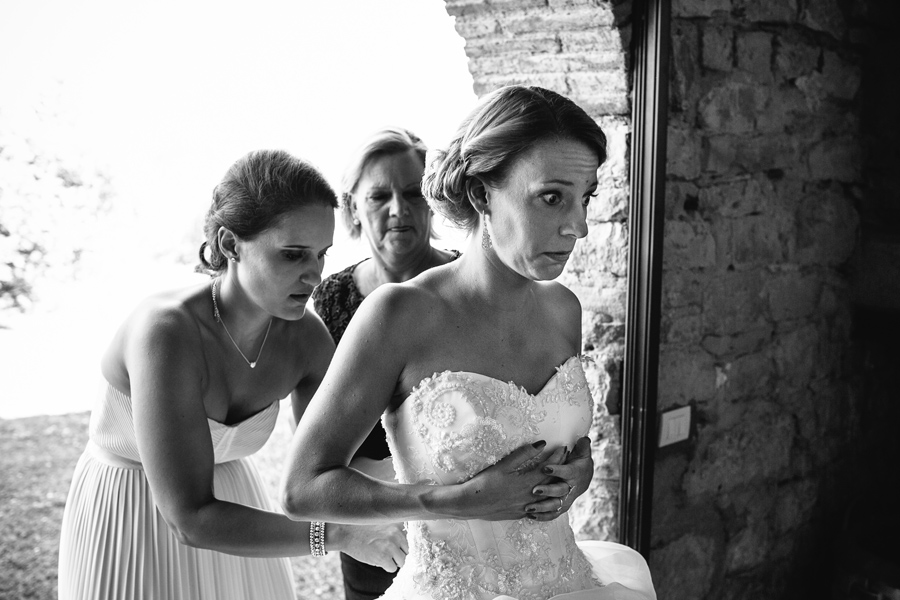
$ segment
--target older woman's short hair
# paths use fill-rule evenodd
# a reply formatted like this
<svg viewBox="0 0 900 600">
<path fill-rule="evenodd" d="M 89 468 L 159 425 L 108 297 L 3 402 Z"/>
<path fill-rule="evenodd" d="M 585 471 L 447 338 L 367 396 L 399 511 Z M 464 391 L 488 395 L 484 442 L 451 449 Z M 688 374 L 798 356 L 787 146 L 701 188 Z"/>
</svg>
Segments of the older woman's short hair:
<svg viewBox="0 0 900 600">
<path fill-rule="evenodd" d="M 553 91 L 533 86 L 505 86 L 485 96 L 463 122 L 447 148 L 435 151 L 423 179 L 423 192 L 433 210 L 439 213 L 460 228 L 473 232 L 478 226 L 479 215 L 469 200 L 466 185 L 468 178 L 477 177 L 487 184 L 496 185 L 503 183 L 516 159 L 542 140 L 558 138 L 582 142 L 597 154 L 599 167 L 606 159 L 606 137 L 593 118 L 571 100 Z"/>
<path fill-rule="evenodd" d="M 359 223 L 355 223 L 352 208 L 352 195 L 355 191 L 365 169 L 372 160 L 378 157 L 406 153 L 411 150 L 419 157 L 424 168 L 427 148 L 423 141 L 413 133 L 403 128 L 387 128 L 374 133 L 357 149 L 345 171 L 341 181 L 341 189 L 340 214 L 344 224 L 353 238 L 359 238 L 361 229 Z"/>
</svg>

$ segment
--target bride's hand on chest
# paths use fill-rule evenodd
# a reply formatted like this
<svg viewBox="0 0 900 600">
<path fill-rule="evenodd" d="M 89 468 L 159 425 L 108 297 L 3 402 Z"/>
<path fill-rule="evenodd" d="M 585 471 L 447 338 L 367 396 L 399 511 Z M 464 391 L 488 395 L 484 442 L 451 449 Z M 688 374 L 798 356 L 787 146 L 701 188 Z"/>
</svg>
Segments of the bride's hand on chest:
<svg viewBox="0 0 900 600">
<path fill-rule="evenodd" d="M 533 444 L 527 444 L 515 450 L 492 466 L 485 469 L 466 482 L 459 485 L 455 491 L 459 494 L 456 517 L 466 519 L 497 520 L 511 520 L 525 518 L 535 518 L 534 510 L 527 507 L 535 501 L 533 493 L 535 487 L 545 481 L 547 477 L 542 471 L 545 466 L 558 464 L 562 461 L 565 453 L 563 447 L 550 451 L 543 441 Z"/>
</svg>

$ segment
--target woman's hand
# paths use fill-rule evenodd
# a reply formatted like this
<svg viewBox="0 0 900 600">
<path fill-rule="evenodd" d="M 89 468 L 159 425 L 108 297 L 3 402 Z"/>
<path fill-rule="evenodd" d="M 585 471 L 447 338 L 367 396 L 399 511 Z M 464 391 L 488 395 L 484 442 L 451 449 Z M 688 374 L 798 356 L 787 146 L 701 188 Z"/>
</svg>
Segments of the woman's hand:
<svg viewBox="0 0 900 600">
<path fill-rule="evenodd" d="M 452 518 L 491 520 L 511 520 L 523 518 L 531 513 L 525 509 L 534 501 L 533 489 L 548 479 L 541 469 L 562 462 L 565 451 L 562 447 L 553 452 L 546 450 L 544 440 L 533 444 L 527 444 L 517 449 L 493 465 L 483 470 L 456 488 L 463 496 L 455 498 L 451 505 L 455 510 Z"/>
<path fill-rule="evenodd" d="M 531 510 L 529 517 L 544 521 L 553 520 L 568 511 L 575 499 L 586 491 L 591 481 L 594 469 L 589 437 L 582 437 L 576 443 L 574 448 L 560 464 L 547 463 L 543 468 L 543 473 L 548 476 L 542 483 L 533 489 L 534 496 L 546 498 L 526 506 L 526 510 Z"/>
<path fill-rule="evenodd" d="M 326 528 L 334 528 L 333 537 L 339 539 L 340 551 L 345 553 L 362 562 L 380 567 L 389 572 L 396 572 L 404 563 L 409 550 L 405 532 L 402 523 L 374 525 L 355 525 L 333 524 L 329 523 Z"/>
</svg>

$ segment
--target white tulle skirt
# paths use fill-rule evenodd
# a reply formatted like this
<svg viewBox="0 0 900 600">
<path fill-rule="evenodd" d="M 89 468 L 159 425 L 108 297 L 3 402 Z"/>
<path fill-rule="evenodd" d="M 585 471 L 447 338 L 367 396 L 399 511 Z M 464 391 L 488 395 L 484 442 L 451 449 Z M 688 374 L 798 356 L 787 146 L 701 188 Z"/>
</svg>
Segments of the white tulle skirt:
<svg viewBox="0 0 900 600">
<path fill-rule="evenodd" d="M 589 562 L 595 576 L 604 586 L 545 597 L 543 600 L 656 600 L 657 598 L 648 566 L 643 556 L 629 547 L 614 542 L 598 541 L 579 541 L 577 545 Z M 408 561 L 401 570 L 393 585 L 380 600 L 434 600 L 438 598 L 455 598 L 458 594 L 450 592 L 439 581 L 433 582 L 437 593 L 418 590 L 408 581 L 411 571 L 404 572 L 404 569 L 416 569 Z M 523 600 L 518 597 L 507 595 L 493 596 L 493 600 Z"/>
<path fill-rule="evenodd" d="M 294 599 L 293 580 L 288 559 L 238 557 L 214 551 L 192 548 L 179 543 L 154 504 L 148 482 L 139 464 L 123 459 L 111 459 L 89 446 L 77 464 L 63 519 L 59 554 L 59 599 L 199 600 Z M 268 510 L 272 510 L 255 467 L 246 458 L 215 465 L 214 484 L 217 498 Z"/>
<path fill-rule="evenodd" d="M 591 564 L 595 574 L 606 586 L 602 588 L 553 596 L 553 600 L 656 600 L 656 595 L 648 565 L 642 555 L 628 546 L 612 542 L 598 541 L 582 541 L 577 543 Z"/>
<path fill-rule="evenodd" d="M 567 593 L 553 596 L 549 600 L 657 600 L 648 566 L 643 556 L 629 547 L 617 543 L 601 541 L 583 541 L 577 543 L 592 565 L 595 575 L 606 585 L 601 588 Z M 511 596 L 498 596 L 493 600 L 519 600 Z"/>
</svg>

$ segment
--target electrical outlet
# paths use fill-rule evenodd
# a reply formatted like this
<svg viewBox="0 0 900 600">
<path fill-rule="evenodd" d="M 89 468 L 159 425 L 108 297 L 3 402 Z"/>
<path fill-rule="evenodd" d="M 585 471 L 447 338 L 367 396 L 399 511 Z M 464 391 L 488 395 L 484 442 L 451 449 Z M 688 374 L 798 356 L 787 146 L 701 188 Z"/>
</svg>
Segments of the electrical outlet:
<svg viewBox="0 0 900 600">
<path fill-rule="evenodd" d="M 661 447 L 688 439 L 690 433 L 691 417 L 691 406 L 687 406 L 665 412 L 661 414 L 659 436 L 659 447 Z"/>
</svg>

